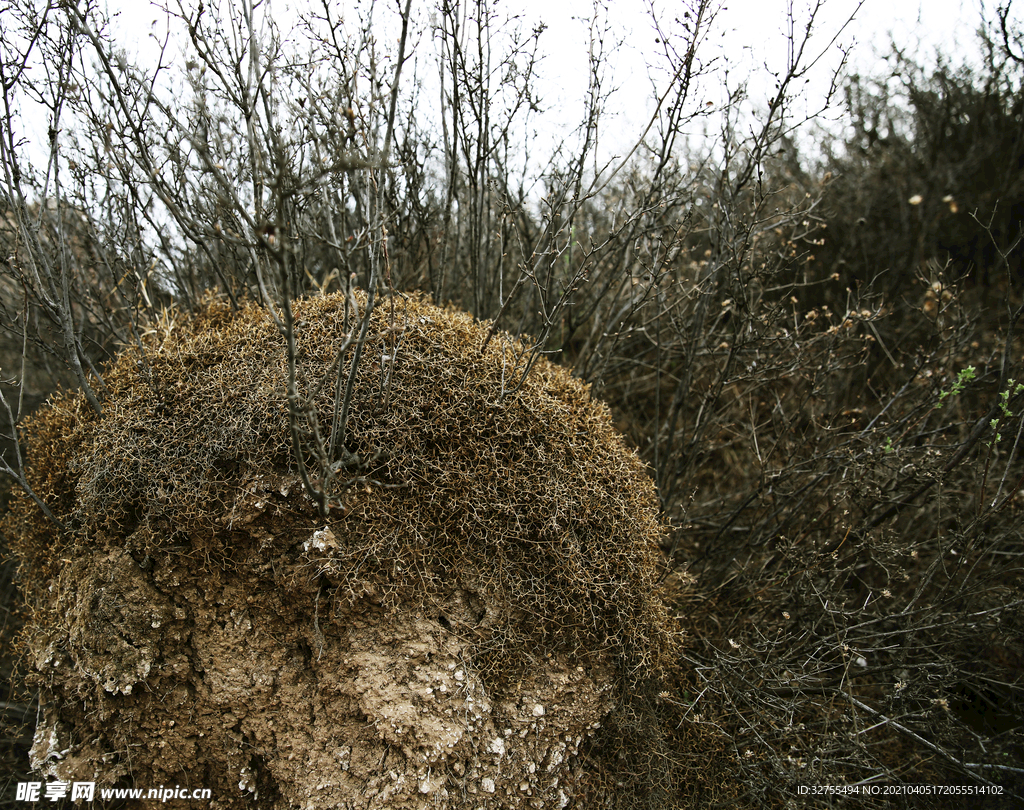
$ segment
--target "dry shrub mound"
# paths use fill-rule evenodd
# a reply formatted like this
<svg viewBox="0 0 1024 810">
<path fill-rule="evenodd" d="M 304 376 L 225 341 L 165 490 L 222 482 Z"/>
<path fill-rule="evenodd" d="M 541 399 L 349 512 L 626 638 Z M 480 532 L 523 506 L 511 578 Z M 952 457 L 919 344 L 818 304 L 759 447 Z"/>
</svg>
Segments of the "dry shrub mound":
<svg viewBox="0 0 1024 810">
<path fill-rule="evenodd" d="M 345 450 L 320 465 L 311 449 L 330 432 L 338 377 L 344 381 L 351 358 L 342 341 L 361 316 L 340 295 L 295 302 L 296 384 L 304 404 L 294 436 L 289 425 L 286 343 L 265 309 L 253 305 L 239 312 L 212 298 L 191 318 L 170 311 L 108 370 L 103 416 L 96 416 L 79 394 L 59 394 L 30 424 L 32 484 L 63 527 L 58 531 L 26 497 L 16 503 L 4 526 L 19 557 L 29 616 L 24 638 L 45 713 L 36 734 L 32 763 L 53 778 L 211 789 L 216 807 L 555 807 L 569 804 L 580 775 L 579 748 L 627 693 L 658 674 L 671 647 L 662 603 L 654 592 L 655 548 L 661 533 L 654 489 L 640 462 L 612 429 L 608 410 L 565 370 L 541 360 L 518 392 L 510 393 L 516 345 L 504 337 L 484 345 L 489 326 L 414 298 L 389 301 L 375 309 L 355 382 Z M 292 443 L 304 449 L 311 487 L 329 490 L 327 519 L 303 486 Z"/>
</svg>

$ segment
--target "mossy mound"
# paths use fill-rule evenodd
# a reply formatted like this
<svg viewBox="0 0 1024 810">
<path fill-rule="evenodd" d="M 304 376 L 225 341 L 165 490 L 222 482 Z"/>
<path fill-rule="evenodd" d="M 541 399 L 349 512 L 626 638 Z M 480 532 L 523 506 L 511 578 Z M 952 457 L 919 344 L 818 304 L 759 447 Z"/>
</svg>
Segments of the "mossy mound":
<svg viewBox="0 0 1024 810">
<path fill-rule="evenodd" d="M 655 491 L 641 463 L 613 430 L 607 409 L 564 369 L 540 360 L 517 391 L 519 345 L 500 335 L 485 345 L 490 326 L 416 298 L 398 298 L 375 308 L 354 387 L 344 449 L 317 459 L 316 436 L 328 447 L 338 376 L 344 381 L 351 358 L 344 339 L 356 326 L 366 299 L 327 295 L 294 303 L 300 424 L 290 429 L 286 344 L 266 310 L 253 305 L 237 312 L 210 298 L 193 317 L 170 311 L 105 373 L 104 413 L 98 417 L 75 392 L 54 397 L 29 426 L 32 485 L 64 527 L 58 531 L 29 499 L 21 497 L 3 527 L 19 557 L 29 616 L 25 638 L 47 709 L 34 756 L 38 766 L 56 775 L 171 780 L 184 774 L 206 786 L 253 795 L 265 806 L 286 807 L 322 799 L 347 807 L 346 790 L 377 791 L 382 806 L 407 794 L 462 807 L 454 796 L 476 796 L 470 804 L 502 807 L 570 791 L 572 754 L 625 688 L 657 675 L 671 647 L 664 608 L 655 591 L 656 544 L 661 535 Z M 321 749 L 332 740 L 350 753 L 333 759 L 330 797 L 309 788 L 293 766 L 297 748 Z M 399 746 L 405 766 L 353 766 L 355 740 L 367 750 Z M 308 482 L 330 505 L 326 518 L 304 486 L 294 447 L 302 447 Z M 288 727 L 302 738 L 288 760 L 279 754 Z M 435 701 L 446 677 L 461 705 Z M 319 733 L 300 733 L 313 710 Z M 450 728 L 436 716 L 464 718 Z"/>
</svg>

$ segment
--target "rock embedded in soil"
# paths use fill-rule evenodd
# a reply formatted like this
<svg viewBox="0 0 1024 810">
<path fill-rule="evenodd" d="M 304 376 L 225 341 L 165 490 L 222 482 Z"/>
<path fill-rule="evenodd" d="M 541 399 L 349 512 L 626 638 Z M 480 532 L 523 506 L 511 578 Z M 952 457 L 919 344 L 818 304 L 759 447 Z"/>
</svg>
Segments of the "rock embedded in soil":
<svg viewBox="0 0 1024 810">
<path fill-rule="evenodd" d="M 294 435 L 289 428 L 285 342 L 265 310 L 252 306 L 237 312 L 212 297 L 192 316 L 169 311 L 105 373 L 104 413 L 98 417 L 75 392 L 57 395 L 27 428 L 34 488 L 63 526 L 59 531 L 27 497 L 18 500 L 2 526 L 18 555 L 28 620 L 23 642 L 43 709 L 32 752 L 33 764 L 45 778 L 140 787 L 209 788 L 213 807 L 310 808 L 561 807 L 579 800 L 585 743 L 631 687 L 658 672 L 671 648 L 663 607 L 654 590 L 656 546 L 661 534 L 653 485 L 640 462 L 612 429 L 609 414 L 569 372 L 540 359 L 516 391 L 530 348 L 499 334 L 481 351 L 491 326 L 412 297 L 376 307 L 356 379 L 344 451 L 320 464 L 313 449 L 332 424 L 335 380 L 346 379 L 352 351 L 341 352 L 346 334 L 356 327 L 366 299 L 325 296 L 295 302 L 298 391 L 307 402 Z M 296 441 L 305 455 L 307 490 L 293 452 Z"/>
</svg>

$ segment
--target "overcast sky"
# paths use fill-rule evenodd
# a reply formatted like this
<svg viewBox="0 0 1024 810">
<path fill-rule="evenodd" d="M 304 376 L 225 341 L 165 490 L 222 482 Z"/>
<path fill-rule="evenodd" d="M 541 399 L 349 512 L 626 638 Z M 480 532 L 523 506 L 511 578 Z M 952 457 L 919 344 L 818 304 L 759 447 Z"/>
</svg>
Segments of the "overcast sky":
<svg viewBox="0 0 1024 810">
<path fill-rule="evenodd" d="M 937 49 L 956 58 L 969 55 L 975 48 L 975 32 L 980 20 L 980 0 L 864 0 L 851 25 L 839 33 L 859 4 L 854 0 L 824 0 L 810 51 L 824 53 L 808 84 L 795 88 L 803 93 L 795 114 L 818 109 L 840 51 L 829 42 L 850 50 L 852 68 L 869 75 L 878 71 L 877 55 L 885 50 L 890 37 L 927 66 Z M 547 27 L 540 40 L 542 56 L 538 88 L 544 113 L 533 121 L 536 131 L 522 132 L 540 163 L 583 119 L 583 102 L 587 86 L 588 36 L 594 0 L 490 0 L 498 15 L 518 16 L 527 32 L 541 22 Z M 791 7 L 798 34 L 806 22 L 812 0 L 725 0 L 710 37 L 697 52 L 703 60 L 713 60 L 717 72 L 702 83 L 693 102 L 713 110 L 722 101 L 724 72 L 732 86 L 747 80 L 750 114 L 763 109 L 772 85 L 771 72 L 785 69 L 789 11 Z M 635 141 L 653 108 L 649 63 L 658 43 L 648 12 L 649 0 L 603 0 L 599 5 L 608 6 L 608 68 L 605 89 L 617 88 L 603 107 L 599 164 L 626 154 Z M 167 15 L 157 6 L 141 0 L 107 0 L 108 11 L 119 15 L 112 33 L 136 62 L 145 68 L 158 52 L 153 35 L 160 36 Z M 263 0 L 283 30 L 309 0 Z M 696 0 L 653 0 L 667 24 Z M 432 46 L 428 35 L 417 44 L 425 59 L 420 64 L 420 81 L 430 81 Z M 413 0 L 414 16 L 426 28 L 438 0 Z M 336 11 L 352 18 L 356 3 L 365 9 L 372 0 L 347 0 L 331 3 Z M 376 0 L 376 19 L 394 18 L 395 0 Z M 380 39 L 396 35 L 384 25 L 377 34 Z M 43 133 L 47 124 L 42 118 L 33 124 Z M 829 115 L 841 121 L 838 103 Z M 175 8 L 179 0 L 158 0 Z M 424 92 L 423 99 L 437 98 L 435 92 Z M 188 8 L 199 0 L 180 0 Z M 700 138 L 700 132 L 686 132 L 687 137 Z M 219 0 L 206 0 L 207 7 Z"/>
<path fill-rule="evenodd" d="M 837 45 L 849 49 L 851 68 L 868 75 L 878 69 L 877 56 L 886 50 L 890 38 L 928 64 L 937 48 L 948 54 L 961 55 L 974 47 L 974 32 L 980 20 L 979 0 L 867 0 L 858 8 L 857 0 L 827 0 L 816 21 L 813 46 L 826 52 L 805 89 L 808 105 L 813 105 L 827 92 L 831 70 L 841 62 L 838 48 L 826 49 L 838 32 Z M 810 3 L 806 0 L 732 0 L 724 4 L 715 26 L 717 33 L 700 53 L 719 58 L 718 66 L 728 65 L 731 84 L 748 78 L 751 98 L 765 98 L 771 87 L 771 72 L 786 66 L 789 11 L 792 7 L 797 33 L 808 18 Z M 548 100 L 553 108 L 578 106 L 586 86 L 587 22 L 592 4 L 589 0 L 504 0 L 502 8 L 522 8 L 528 19 L 542 20 L 547 24 L 548 60 L 544 71 L 562 77 L 549 89 Z M 615 27 L 622 32 L 623 44 L 616 50 L 613 83 L 620 88 L 616 112 L 630 119 L 647 109 L 650 92 L 646 64 L 656 36 L 642 0 L 610 3 Z M 722 90 L 715 82 L 708 82 L 703 91 L 713 96 Z M 843 26 L 856 11 L 852 24 Z"/>
<path fill-rule="evenodd" d="M 974 32 L 980 19 L 979 0 L 865 0 L 852 23 L 839 36 L 836 44 L 851 49 L 851 66 L 864 73 L 872 73 L 877 53 L 884 51 L 890 37 L 927 63 L 937 48 L 959 56 L 974 47 Z M 544 123 L 554 139 L 580 122 L 587 83 L 588 30 L 594 0 L 492 0 L 494 9 L 501 15 L 520 15 L 527 31 L 541 21 L 548 27 L 541 39 L 542 62 L 540 92 L 545 110 Z M 715 24 L 713 37 L 698 51 L 704 59 L 715 57 L 718 70 L 728 68 L 730 85 L 749 78 L 748 91 L 753 103 L 760 103 L 771 89 L 771 72 L 785 67 L 788 11 L 791 7 L 798 34 L 808 17 L 811 0 L 726 0 Z M 610 152 L 621 151 L 652 107 L 647 64 L 656 43 L 646 0 L 617 0 L 608 3 L 610 31 L 606 46 L 613 47 L 607 86 L 618 88 L 604 108 L 604 144 Z M 803 90 L 808 109 L 816 107 L 827 88 L 831 70 L 839 61 L 839 50 L 827 46 L 858 6 L 856 0 L 826 0 L 815 26 L 817 36 L 811 46 L 825 53 Z M 147 42 L 153 19 L 163 14 L 139 0 L 108 0 L 110 10 L 120 12 L 119 26 L 129 51 L 136 50 L 142 62 L 154 49 Z M 276 19 L 284 25 L 303 0 L 269 0 Z M 712 102 L 721 102 L 723 72 L 703 84 L 700 91 Z M 654 0 L 667 18 L 693 4 L 680 0 Z M 420 20 L 426 20 L 435 4 L 432 0 L 412 0 Z M 341 14 L 354 0 L 333 4 Z M 378 0 L 378 6 L 391 8 L 395 3 Z"/>
</svg>

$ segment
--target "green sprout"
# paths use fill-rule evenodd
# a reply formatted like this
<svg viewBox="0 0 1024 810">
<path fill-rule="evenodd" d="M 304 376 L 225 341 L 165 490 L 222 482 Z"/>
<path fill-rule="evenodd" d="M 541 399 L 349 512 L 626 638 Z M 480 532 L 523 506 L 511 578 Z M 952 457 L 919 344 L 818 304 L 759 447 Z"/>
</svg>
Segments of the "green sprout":
<svg viewBox="0 0 1024 810">
<path fill-rule="evenodd" d="M 990 427 L 996 432 L 994 440 L 997 444 L 1001 439 L 1001 435 L 998 431 L 998 427 L 1003 420 L 1007 420 L 1013 418 L 1013 413 L 1009 406 L 1009 400 L 1024 391 L 1024 383 L 1018 383 L 1014 380 L 1010 378 L 1006 389 L 999 394 L 999 405 L 1001 412 L 1001 417 L 993 418 L 990 422 Z"/>
<path fill-rule="evenodd" d="M 934 406 L 935 409 L 940 409 L 944 404 L 947 397 L 959 395 L 966 386 L 967 382 L 976 378 L 976 369 L 972 366 L 968 366 L 960 371 L 950 390 L 946 391 L 940 392 L 938 401 Z"/>
<path fill-rule="evenodd" d="M 1010 378 L 1006 389 L 1000 395 L 1000 408 L 1005 418 L 1012 418 L 1013 414 L 1009 407 L 1009 400 L 1024 391 L 1024 383 L 1018 383 L 1014 380 Z"/>
</svg>

